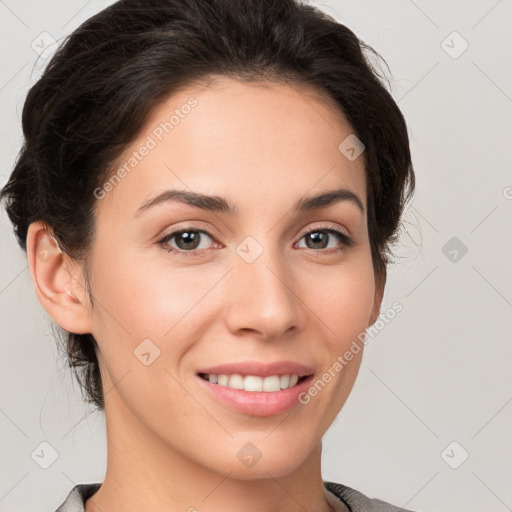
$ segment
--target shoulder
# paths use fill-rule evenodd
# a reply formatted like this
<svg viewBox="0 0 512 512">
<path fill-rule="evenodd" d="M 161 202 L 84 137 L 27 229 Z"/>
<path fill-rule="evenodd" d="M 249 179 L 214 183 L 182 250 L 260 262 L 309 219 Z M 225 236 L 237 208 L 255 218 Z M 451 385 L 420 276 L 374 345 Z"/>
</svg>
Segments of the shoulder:
<svg viewBox="0 0 512 512">
<path fill-rule="evenodd" d="M 94 494 L 100 487 L 102 483 L 91 483 L 89 484 L 79 484 L 73 487 L 63 503 L 57 508 L 55 512 L 84 512 L 86 500 Z"/>
<path fill-rule="evenodd" d="M 380 500 L 370 498 L 356 490 L 341 484 L 332 482 L 324 481 L 324 487 L 333 494 L 340 500 L 345 503 L 351 512 L 413 512 L 413 511 L 395 506 Z"/>
</svg>

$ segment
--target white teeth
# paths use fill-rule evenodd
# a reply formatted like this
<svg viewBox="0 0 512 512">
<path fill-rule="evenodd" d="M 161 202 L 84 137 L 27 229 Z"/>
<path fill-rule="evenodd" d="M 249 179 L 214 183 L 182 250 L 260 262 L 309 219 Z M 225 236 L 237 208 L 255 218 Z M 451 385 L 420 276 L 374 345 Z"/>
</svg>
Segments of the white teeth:
<svg viewBox="0 0 512 512">
<path fill-rule="evenodd" d="M 280 385 L 280 377 L 276 375 L 277 376 L 269 376 L 264 378 L 266 379 L 263 379 L 263 391 L 268 392 L 273 392 L 281 390 Z"/>
<path fill-rule="evenodd" d="M 232 374 L 229 378 L 228 386 L 234 389 L 244 389 L 244 379 L 241 375 L 237 374 Z"/>
<path fill-rule="evenodd" d="M 255 376 L 246 376 L 244 380 L 244 390 L 247 391 L 256 391 L 260 392 L 263 391 L 263 380 L 261 377 Z"/>
<path fill-rule="evenodd" d="M 206 375 L 206 379 L 211 383 L 236 389 L 252 392 L 274 392 L 292 387 L 297 384 L 299 378 L 297 374 L 285 375 L 280 376 L 276 375 L 264 377 L 250 375 L 244 377 L 240 374 L 226 375 L 222 374 L 218 375 Z"/>
</svg>

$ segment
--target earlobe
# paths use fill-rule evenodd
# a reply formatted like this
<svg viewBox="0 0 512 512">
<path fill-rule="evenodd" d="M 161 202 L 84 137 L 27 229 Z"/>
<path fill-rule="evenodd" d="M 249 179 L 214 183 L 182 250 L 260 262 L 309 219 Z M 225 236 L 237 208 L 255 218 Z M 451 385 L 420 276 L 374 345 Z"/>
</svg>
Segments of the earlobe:
<svg viewBox="0 0 512 512">
<path fill-rule="evenodd" d="M 48 228 L 40 220 L 30 224 L 27 235 L 27 257 L 31 275 L 37 297 L 43 307 L 56 323 L 65 330 L 78 334 L 91 332 L 90 314 L 87 305 L 85 289 L 81 270 L 72 260 L 69 256 L 63 253 Z"/>
</svg>

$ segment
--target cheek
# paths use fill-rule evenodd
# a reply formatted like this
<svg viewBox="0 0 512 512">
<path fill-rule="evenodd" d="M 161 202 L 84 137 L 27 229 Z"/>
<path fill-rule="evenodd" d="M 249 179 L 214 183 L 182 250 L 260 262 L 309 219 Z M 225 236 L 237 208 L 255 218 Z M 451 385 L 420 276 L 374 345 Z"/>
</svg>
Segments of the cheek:
<svg viewBox="0 0 512 512">
<path fill-rule="evenodd" d="M 370 321 L 374 304 L 375 288 L 372 259 L 362 254 L 360 258 L 353 259 L 347 265 L 338 267 L 337 272 L 332 272 L 321 280 L 318 275 L 304 283 L 310 291 L 307 295 L 307 305 L 314 313 L 311 318 L 323 333 L 323 351 L 322 359 L 325 372 L 318 378 L 331 389 L 331 398 L 326 405 L 325 417 L 332 420 L 330 412 L 338 410 L 348 397 L 358 373 L 364 349 L 364 332 Z M 323 389 L 323 384 L 319 383 L 317 388 Z"/>
<path fill-rule="evenodd" d="M 109 347 L 123 348 L 132 347 L 130 353 L 145 339 L 151 339 L 167 355 L 172 356 L 184 351 L 188 343 L 194 341 L 190 331 L 198 332 L 199 327 L 209 321 L 213 295 L 208 295 L 225 271 L 211 266 L 172 266 L 163 258 L 148 259 L 126 250 L 115 254 L 111 251 L 105 251 L 109 258 L 100 256 L 95 257 L 92 273 L 95 279 L 92 284 L 98 312 L 95 324 L 98 337 L 108 342 Z"/>
<path fill-rule="evenodd" d="M 346 401 L 356 380 L 363 355 L 365 330 L 369 323 L 373 306 L 375 289 L 372 266 L 360 264 L 342 269 L 339 273 L 331 275 L 329 280 L 325 280 L 323 288 L 320 281 L 316 280 L 317 285 L 308 296 L 308 305 L 315 315 L 311 317 L 322 332 L 322 356 L 319 350 L 315 352 L 322 359 L 322 371 L 311 384 L 301 402 L 321 420 L 319 428 L 322 432 L 330 425 Z"/>
<path fill-rule="evenodd" d="M 370 320 L 374 303 L 375 291 L 375 285 L 372 264 L 368 258 L 363 257 L 359 259 L 354 259 L 345 265 L 341 265 L 336 269 L 314 275 L 306 275 L 303 279 L 303 283 L 307 305 L 316 316 L 319 324 L 323 326 L 333 349 L 341 350 L 365 330 Z"/>
<path fill-rule="evenodd" d="M 117 382 L 122 382 L 116 389 L 123 402 L 135 413 L 140 410 L 144 416 L 158 423 L 159 415 L 153 416 L 152 406 L 160 402 L 161 408 L 173 404 L 181 409 L 190 399 L 173 377 L 179 378 L 179 365 L 186 353 L 200 337 L 201 328 L 216 320 L 209 312 L 212 303 L 207 293 L 222 276 L 222 272 L 209 271 L 197 272 L 189 267 L 176 268 L 166 264 L 165 259 L 160 259 L 157 263 L 139 258 L 133 253 L 119 251 L 115 257 L 116 265 L 109 264 L 114 254 L 109 253 L 109 258 L 96 257 L 91 273 L 95 277 L 92 286 L 97 305 L 93 333 L 99 344 L 105 369 L 104 386 L 109 389 Z M 111 400 L 117 399 L 110 395 Z"/>
<path fill-rule="evenodd" d="M 136 336 L 148 337 L 153 336 L 160 338 L 174 328 L 187 315 L 199 298 L 199 291 L 192 279 L 184 280 L 170 272 L 157 272 L 148 265 L 128 267 L 123 275 L 111 276 L 102 284 L 102 288 L 108 302 L 118 314 L 118 318 L 125 328 Z"/>
</svg>

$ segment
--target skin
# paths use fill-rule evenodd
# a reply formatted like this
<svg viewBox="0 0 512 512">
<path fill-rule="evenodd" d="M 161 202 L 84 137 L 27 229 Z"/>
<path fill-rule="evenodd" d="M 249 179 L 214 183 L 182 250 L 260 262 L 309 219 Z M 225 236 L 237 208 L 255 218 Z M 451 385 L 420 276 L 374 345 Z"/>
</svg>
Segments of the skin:
<svg viewBox="0 0 512 512">
<path fill-rule="evenodd" d="M 41 222 L 31 224 L 27 240 L 29 264 L 37 296 L 45 309 L 62 328 L 74 333 L 92 333 L 100 346 L 99 360 L 104 389 L 108 450 L 107 472 L 101 489 L 86 502 L 86 512 L 107 511 L 207 511 L 243 510 L 249 512 L 296 510 L 330 512 L 321 477 L 322 437 L 348 398 L 360 367 L 362 350 L 306 405 L 296 405 L 290 414 L 260 417 L 235 412 L 220 404 L 199 386 L 195 373 L 200 367 L 247 360 L 269 361 L 290 360 L 314 367 L 317 378 L 343 354 L 358 335 L 378 318 L 383 290 L 374 275 L 367 226 L 366 181 L 363 156 L 350 162 L 337 147 L 353 130 L 330 99 L 314 89 L 277 83 L 254 84 L 221 77 L 207 86 L 190 87 L 170 97 L 155 110 L 145 128 L 118 161 L 123 162 L 151 136 L 152 131 L 193 95 L 198 104 L 105 198 L 97 201 L 95 238 L 89 256 L 91 283 L 95 304 L 91 308 L 84 286 L 84 265 L 58 252 Z M 203 210 L 177 202 L 161 204 L 136 217 L 135 212 L 144 202 L 170 187 L 222 196 L 241 210 L 237 216 Z M 342 201 L 326 208 L 297 214 L 291 208 L 299 198 L 342 187 L 355 192 L 365 207 L 363 214 L 352 201 Z M 183 227 L 208 230 L 212 237 L 202 235 L 197 257 L 181 257 L 167 249 L 187 251 L 179 236 L 160 246 L 157 239 Z M 333 226 L 350 235 L 354 245 L 347 247 L 332 234 L 324 254 L 305 235 Z M 248 235 L 257 241 L 264 252 L 250 265 L 234 250 Z M 148 337 L 161 352 L 149 366 L 143 365 L 133 352 Z M 261 459 L 250 468 L 241 463 L 236 453 L 249 441 L 263 453 Z M 48 246 L 53 249 L 44 260 L 36 255 Z"/>
</svg>

